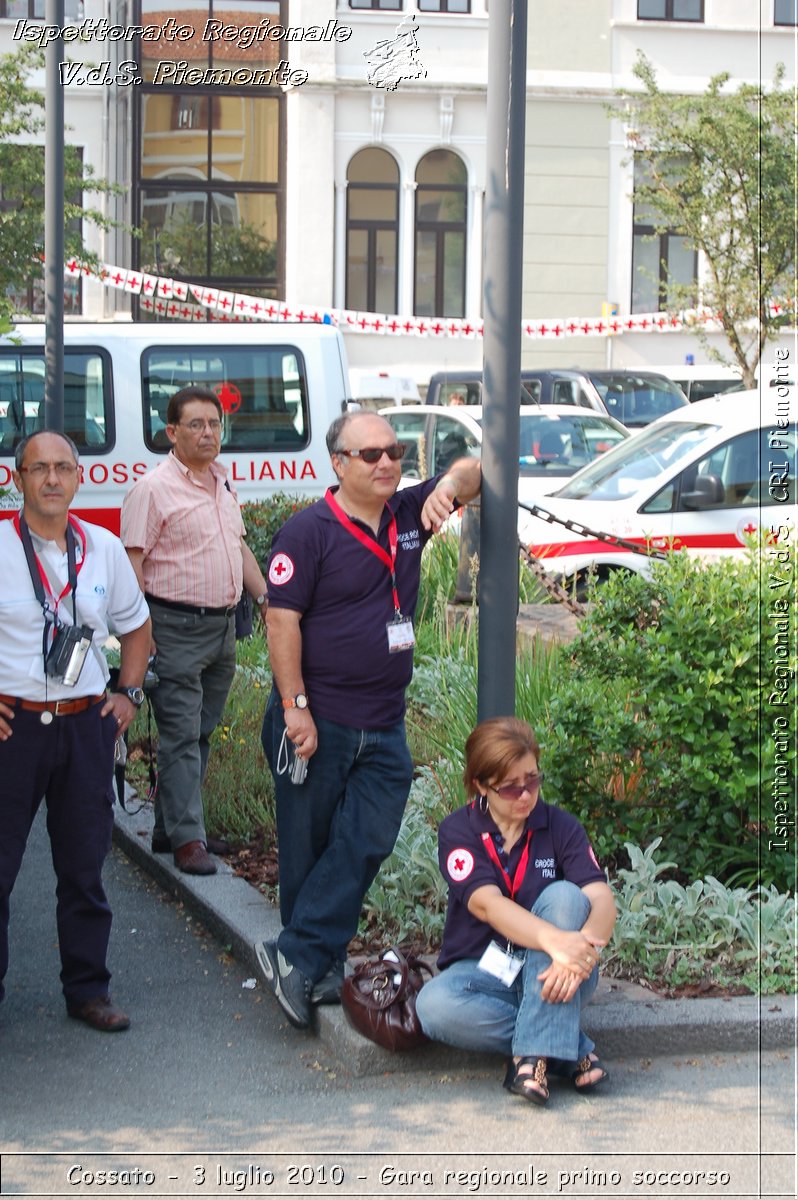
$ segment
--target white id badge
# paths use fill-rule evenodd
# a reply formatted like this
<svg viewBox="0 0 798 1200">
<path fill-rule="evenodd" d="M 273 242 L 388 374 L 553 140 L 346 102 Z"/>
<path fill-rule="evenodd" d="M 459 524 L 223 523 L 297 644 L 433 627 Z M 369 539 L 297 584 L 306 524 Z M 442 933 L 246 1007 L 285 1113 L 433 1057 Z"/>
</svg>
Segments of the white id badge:
<svg viewBox="0 0 798 1200">
<path fill-rule="evenodd" d="M 495 941 L 491 941 L 478 963 L 479 968 L 498 979 L 508 987 L 514 983 L 523 965 L 524 958 L 501 948 Z"/>
<path fill-rule="evenodd" d="M 399 617 L 387 623 L 388 648 L 390 653 L 394 653 L 413 649 L 415 645 L 415 640 L 412 621 L 403 617 Z"/>
</svg>

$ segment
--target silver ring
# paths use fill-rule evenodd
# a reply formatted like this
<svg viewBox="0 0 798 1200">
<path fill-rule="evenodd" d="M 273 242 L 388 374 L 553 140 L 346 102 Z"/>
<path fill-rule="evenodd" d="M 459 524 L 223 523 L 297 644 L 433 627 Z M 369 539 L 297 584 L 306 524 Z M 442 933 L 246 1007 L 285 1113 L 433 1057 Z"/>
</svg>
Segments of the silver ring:
<svg viewBox="0 0 798 1200">
<path fill-rule="evenodd" d="M 118 717 L 117 718 L 117 723 L 120 727 L 122 723 L 123 723 L 122 718 Z"/>
</svg>

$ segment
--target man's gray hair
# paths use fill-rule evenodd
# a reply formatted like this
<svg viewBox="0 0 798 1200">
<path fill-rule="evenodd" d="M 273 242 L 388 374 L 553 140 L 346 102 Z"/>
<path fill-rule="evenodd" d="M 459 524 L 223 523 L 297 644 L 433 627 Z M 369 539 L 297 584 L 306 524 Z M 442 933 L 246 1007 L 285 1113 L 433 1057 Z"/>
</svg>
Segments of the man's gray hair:
<svg viewBox="0 0 798 1200">
<path fill-rule="evenodd" d="M 51 433 L 61 438 L 66 442 L 69 447 L 76 464 L 79 464 L 79 451 L 77 446 L 73 440 L 67 435 L 62 432 L 53 430 L 38 430 L 20 440 L 15 448 L 15 469 L 19 471 L 24 461 L 24 457 L 25 451 L 29 443 L 35 438 L 47 433 Z"/>
<path fill-rule="evenodd" d="M 345 413 L 335 418 L 329 428 L 326 435 L 326 443 L 329 455 L 331 456 L 341 451 L 341 439 L 344 428 L 351 418 L 352 414 Z"/>
<path fill-rule="evenodd" d="M 341 444 L 344 429 L 349 423 L 359 418 L 372 417 L 380 417 L 390 429 L 390 422 L 379 413 L 366 409 L 362 409 L 345 413 L 337 417 L 330 426 L 326 435 L 327 450 L 330 455 L 339 454 L 343 448 Z"/>
</svg>

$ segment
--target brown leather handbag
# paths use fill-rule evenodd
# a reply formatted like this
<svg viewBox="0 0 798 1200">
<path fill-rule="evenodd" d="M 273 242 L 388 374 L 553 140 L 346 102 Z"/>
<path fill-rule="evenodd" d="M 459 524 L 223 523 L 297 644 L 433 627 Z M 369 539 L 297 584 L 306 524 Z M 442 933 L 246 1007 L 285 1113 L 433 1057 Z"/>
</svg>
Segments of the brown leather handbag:
<svg viewBox="0 0 798 1200">
<path fill-rule="evenodd" d="M 351 1024 L 363 1036 L 390 1051 L 409 1050 L 429 1041 L 422 1029 L 416 1013 L 416 997 L 424 982 L 424 972 L 431 977 L 432 973 L 426 963 L 412 955 L 405 956 L 397 947 L 391 947 L 376 959 L 368 960 L 356 968 L 353 974 L 345 979 L 342 992 L 342 1005 Z"/>
</svg>

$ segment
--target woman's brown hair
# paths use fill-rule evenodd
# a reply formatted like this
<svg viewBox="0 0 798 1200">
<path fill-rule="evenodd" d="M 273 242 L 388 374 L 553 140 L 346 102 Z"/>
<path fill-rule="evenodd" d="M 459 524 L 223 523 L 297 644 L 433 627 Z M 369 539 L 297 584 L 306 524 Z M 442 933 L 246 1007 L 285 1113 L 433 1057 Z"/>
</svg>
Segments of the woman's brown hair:
<svg viewBox="0 0 798 1200">
<path fill-rule="evenodd" d="M 539 765 L 540 748 L 535 732 L 526 722 L 514 717 L 496 717 L 481 722 L 468 737 L 465 748 L 465 760 L 464 779 L 466 790 L 470 794 L 474 779 L 487 783 L 505 778 L 515 763 L 524 756 L 532 753 Z"/>
</svg>

